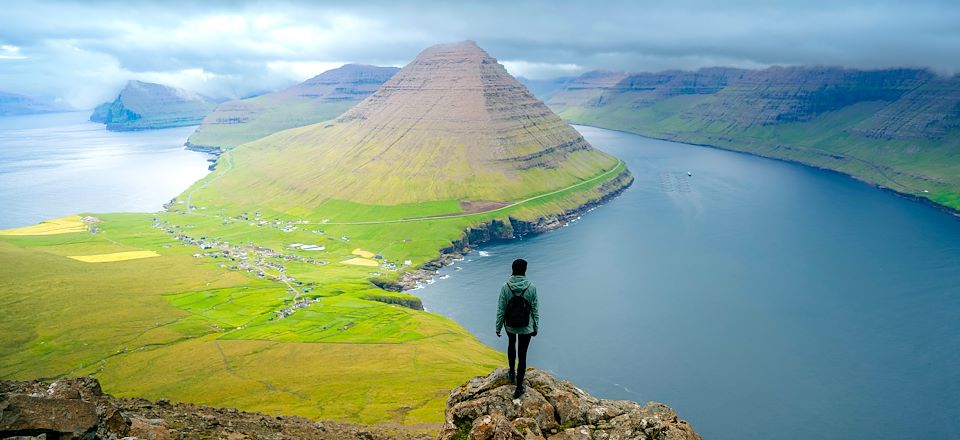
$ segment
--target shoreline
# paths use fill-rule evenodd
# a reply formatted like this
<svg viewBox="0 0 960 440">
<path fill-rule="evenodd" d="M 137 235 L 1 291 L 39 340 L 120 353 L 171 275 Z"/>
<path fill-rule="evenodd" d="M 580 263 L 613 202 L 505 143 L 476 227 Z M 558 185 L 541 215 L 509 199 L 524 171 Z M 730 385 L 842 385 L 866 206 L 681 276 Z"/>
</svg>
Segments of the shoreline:
<svg viewBox="0 0 960 440">
<path fill-rule="evenodd" d="M 213 155 L 217 158 L 225 152 L 224 148 L 213 146 L 209 146 L 193 144 L 188 140 L 183 143 L 184 148 L 187 150 L 205 153 Z"/>
<path fill-rule="evenodd" d="M 216 168 L 219 157 L 226 151 L 218 147 L 199 146 L 199 145 L 192 144 L 188 141 L 185 141 L 183 145 L 185 150 L 207 154 L 213 157 L 206 159 L 209 163 L 207 170 L 213 172 Z"/>
<path fill-rule="evenodd" d="M 634 179 L 628 168 L 624 168 L 622 172 L 600 185 L 603 195 L 597 198 L 590 200 L 579 206 L 551 216 L 544 216 L 529 221 L 507 216 L 507 223 L 500 219 L 494 219 L 463 231 L 461 238 L 453 241 L 451 245 L 441 249 L 438 257 L 425 263 L 418 268 L 403 274 L 396 280 L 370 279 L 371 284 L 388 291 L 408 293 L 421 285 L 435 279 L 440 269 L 464 257 L 475 245 L 498 242 L 507 242 L 527 236 L 544 233 L 564 227 L 588 212 L 611 201 L 632 186 Z"/>
<path fill-rule="evenodd" d="M 571 126 L 581 126 L 613 131 L 637 136 L 649 139 L 683 144 L 726 151 L 736 153 L 798 165 L 810 168 L 833 173 L 847 177 L 889 194 L 927 206 L 950 215 L 960 221 L 960 208 L 955 208 L 938 203 L 926 197 L 904 192 L 876 183 L 868 181 L 858 176 L 839 170 L 816 165 L 793 159 L 783 158 L 709 144 L 689 142 L 666 138 L 657 137 L 624 130 L 568 121 Z"/>
</svg>

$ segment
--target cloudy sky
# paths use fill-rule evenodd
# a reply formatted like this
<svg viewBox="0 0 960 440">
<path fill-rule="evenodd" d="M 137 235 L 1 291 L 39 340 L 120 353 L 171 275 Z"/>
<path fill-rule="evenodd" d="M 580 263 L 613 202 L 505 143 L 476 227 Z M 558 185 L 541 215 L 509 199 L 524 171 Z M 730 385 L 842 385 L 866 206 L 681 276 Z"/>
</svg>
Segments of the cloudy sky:
<svg viewBox="0 0 960 440">
<path fill-rule="evenodd" d="M 388 1 L 264 2 L 221 1 L 191 2 L 172 0 L 147 2 L 127 1 L 10 2 L 0 11 L 0 90 L 57 99 L 82 109 L 113 98 L 126 81 L 133 78 L 179 86 L 217 97 L 238 97 L 286 86 L 348 62 L 402 66 L 428 45 L 473 38 L 515 75 L 539 78 L 574 75 L 596 69 L 645 71 L 722 65 L 746 67 L 811 64 L 859 67 L 924 66 L 945 74 L 960 73 L 960 0 L 869 0 L 613 1 L 490 1 L 464 2 Z"/>
</svg>

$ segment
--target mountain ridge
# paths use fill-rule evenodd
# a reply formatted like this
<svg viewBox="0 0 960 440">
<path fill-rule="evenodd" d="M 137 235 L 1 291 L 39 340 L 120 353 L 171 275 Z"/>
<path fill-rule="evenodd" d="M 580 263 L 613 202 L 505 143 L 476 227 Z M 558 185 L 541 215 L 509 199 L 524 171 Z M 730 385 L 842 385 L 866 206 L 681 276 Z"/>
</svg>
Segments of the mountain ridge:
<svg viewBox="0 0 960 440">
<path fill-rule="evenodd" d="M 655 73 L 589 72 L 552 95 L 547 104 L 570 122 L 622 130 L 662 139 L 725 148 L 835 170 L 912 197 L 923 198 L 955 210 L 960 207 L 960 76 L 943 76 L 925 69 L 903 68 L 864 70 L 836 67 L 793 66 L 756 70 L 718 67 L 689 71 L 667 71 Z"/>
<path fill-rule="evenodd" d="M 189 148 L 209 151 L 222 151 L 285 129 L 308 125 L 337 117 L 353 105 L 375 91 L 378 86 L 395 74 L 398 68 L 355 64 L 347 64 L 339 68 L 328 70 L 305 81 L 285 89 L 249 98 L 222 103 L 204 118 L 202 123 L 186 142 Z"/>
</svg>

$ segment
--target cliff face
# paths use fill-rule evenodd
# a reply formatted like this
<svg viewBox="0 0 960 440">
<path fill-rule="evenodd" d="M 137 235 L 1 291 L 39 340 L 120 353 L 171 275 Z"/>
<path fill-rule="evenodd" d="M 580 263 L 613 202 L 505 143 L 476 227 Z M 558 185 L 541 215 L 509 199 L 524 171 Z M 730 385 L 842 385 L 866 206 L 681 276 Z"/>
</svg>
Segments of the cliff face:
<svg viewBox="0 0 960 440">
<path fill-rule="evenodd" d="M 761 71 L 729 68 L 709 68 L 696 71 L 669 71 L 657 73 L 635 73 L 631 74 L 595 72 L 576 79 L 548 101 L 550 106 L 562 111 L 570 107 L 597 107 L 625 105 L 633 109 L 645 108 L 675 97 L 696 97 L 676 111 L 686 118 L 707 122 L 720 122 L 747 127 L 754 125 L 768 125 L 811 120 L 822 114 L 865 102 L 883 102 L 888 104 L 872 118 L 872 125 L 888 125 L 892 119 L 914 116 L 935 124 L 956 116 L 956 106 L 960 101 L 960 80 L 939 77 L 925 70 L 901 69 L 866 71 L 836 68 L 773 67 Z M 916 123 L 911 133 L 899 133 L 905 137 L 935 137 L 943 131 L 925 131 L 926 124 Z M 918 112 L 918 101 L 926 102 L 930 107 Z"/>
<path fill-rule="evenodd" d="M 571 440 L 575 439 L 700 440 L 687 421 L 680 419 L 672 409 L 660 403 L 652 402 L 642 405 L 635 402 L 597 399 L 568 382 L 559 380 L 541 370 L 528 369 L 525 376 L 526 391 L 518 400 L 512 397 L 514 385 L 508 382 L 506 368 L 501 368 L 485 377 L 476 377 L 452 392 L 447 403 L 445 422 L 439 436 L 440 440 L 472 439 L 477 440 L 531 440 L 538 439 Z"/>
<path fill-rule="evenodd" d="M 944 77 L 922 69 L 859 70 L 827 67 L 774 67 L 762 70 L 723 68 L 631 74 L 597 72 L 583 75 L 552 95 L 547 105 L 572 122 L 634 132 L 651 137 L 714 146 L 799 162 L 843 172 L 871 183 L 955 208 L 960 208 L 960 154 L 960 76 Z"/>
<path fill-rule="evenodd" d="M 335 118 L 371 94 L 400 69 L 395 68 L 353 64 L 348 64 L 339 68 L 324 72 L 304 82 L 283 90 L 251 98 L 226 102 L 220 105 L 203 119 L 201 126 L 189 137 L 188 146 L 196 149 L 228 149 L 282 130 L 308 125 Z"/>
<path fill-rule="evenodd" d="M 109 131 L 129 131 L 197 125 L 217 104 L 209 98 L 189 91 L 157 84 L 130 80 L 114 101 L 99 105 L 90 116 L 90 121 L 104 123 Z"/>
</svg>

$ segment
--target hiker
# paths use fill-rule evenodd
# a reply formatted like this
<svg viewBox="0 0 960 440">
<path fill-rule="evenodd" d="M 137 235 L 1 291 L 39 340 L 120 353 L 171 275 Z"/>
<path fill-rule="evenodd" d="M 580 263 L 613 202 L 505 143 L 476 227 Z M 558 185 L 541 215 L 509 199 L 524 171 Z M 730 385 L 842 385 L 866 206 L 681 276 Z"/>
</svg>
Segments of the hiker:
<svg viewBox="0 0 960 440">
<path fill-rule="evenodd" d="M 496 336 L 501 338 L 501 329 L 505 327 L 508 339 L 509 380 L 517 385 L 513 397 L 518 398 L 524 393 L 523 380 L 526 367 L 526 355 L 531 338 L 537 336 L 539 323 L 537 289 L 526 277 L 527 261 L 519 259 L 512 262 L 512 275 L 500 290 L 496 322 Z M 514 359 L 518 360 L 516 374 L 514 368 Z"/>
</svg>

